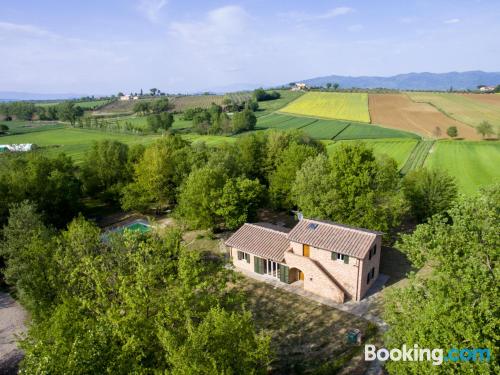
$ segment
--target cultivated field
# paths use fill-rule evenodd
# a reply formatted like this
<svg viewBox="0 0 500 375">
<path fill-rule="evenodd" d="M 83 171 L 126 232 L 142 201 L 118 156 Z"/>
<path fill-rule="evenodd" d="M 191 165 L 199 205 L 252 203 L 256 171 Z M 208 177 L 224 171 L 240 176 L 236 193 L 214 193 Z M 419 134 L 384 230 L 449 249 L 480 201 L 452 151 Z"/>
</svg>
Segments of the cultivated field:
<svg viewBox="0 0 500 375">
<path fill-rule="evenodd" d="M 192 96 L 186 96 L 168 97 L 169 101 L 173 106 L 173 110 L 177 112 L 181 112 L 189 108 L 209 108 L 213 102 L 218 105 L 222 105 L 223 100 L 225 96 L 217 95 L 196 95 Z"/>
<path fill-rule="evenodd" d="M 370 122 L 370 117 L 368 109 L 368 95 L 365 93 L 338 93 L 316 92 L 308 92 L 280 110 L 282 112 L 308 116 L 364 122 Z"/>
<path fill-rule="evenodd" d="M 431 168 L 440 168 L 444 169 L 457 179 L 461 192 L 468 194 L 475 192 L 480 187 L 496 182 L 500 182 L 500 142 L 496 141 L 488 142 L 465 142 L 439 141 L 434 146 L 433 150 L 427 159 L 425 165 Z"/>
<path fill-rule="evenodd" d="M 480 138 L 474 128 L 458 121 L 445 115 L 430 104 L 413 102 L 406 94 L 369 94 L 369 109 L 372 122 L 393 128 L 417 133 L 425 137 L 429 137 L 448 138 L 446 131 L 448 127 L 453 126 L 457 127 L 459 138 L 470 139 L 475 140 Z M 436 128 L 440 128 L 440 134 L 436 134 Z"/>
<path fill-rule="evenodd" d="M 403 167 L 412 151 L 416 146 L 419 140 L 407 139 L 375 139 L 373 140 L 361 140 L 374 150 L 374 152 L 377 156 L 386 155 L 396 160 L 400 169 Z M 329 154 L 333 152 L 338 147 L 343 144 L 348 144 L 360 141 L 344 140 L 346 141 L 324 141 Z"/>
<path fill-rule="evenodd" d="M 93 112 L 94 115 L 127 114 L 133 114 L 133 108 L 136 103 L 140 101 L 150 102 L 153 99 L 141 99 L 139 100 L 116 100 L 104 106 Z"/>
<path fill-rule="evenodd" d="M 420 102 L 429 103 L 450 117 L 462 122 L 473 126 L 477 126 L 483 121 L 487 121 L 496 126 L 500 126 L 500 106 L 495 104 L 483 102 L 476 99 L 472 96 L 447 93 L 407 93 L 414 102 Z"/>
<path fill-rule="evenodd" d="M 469 99 L 483 103 L 489 104 L 497 106 L 500 106 L 500 94 L 460 94 Z"/>
<path fill-rule="evenodd" d="M 256 116 L 259 117 L 264 116 L 280 109 L 284 107 L 289 103 L 303 95 L 303 92 L 299 91 L 281 90 L 277 90 L 281 96 L 279 99 L 272 100 L 259 102 L 259 108 L 257 112 L 256 111 Z"/>
<path fill-rule="evenodd" d="M 390 138 L 418 138 L 418 136 L 411 133 L 385 128 L 379 126 L 340 120 L 324 120 L 311 117 L 295 116 L 279 114 L 272 114 L 267 116 L 258 118 L 257 129 L 300 129 L 315 139 L 337 139 Z"/>
</svg>

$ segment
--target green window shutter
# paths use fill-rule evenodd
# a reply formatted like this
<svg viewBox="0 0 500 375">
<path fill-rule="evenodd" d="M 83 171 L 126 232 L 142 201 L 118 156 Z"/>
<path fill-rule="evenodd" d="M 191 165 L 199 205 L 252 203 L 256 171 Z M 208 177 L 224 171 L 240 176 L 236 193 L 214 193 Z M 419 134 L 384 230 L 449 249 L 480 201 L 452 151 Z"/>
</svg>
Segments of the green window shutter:
<svg viewBox="0 0 500 375">
<path fill-rule="evenodd" d="M 238 260 L 242 260 L 243 256 L 243 252 L 239 251 L 237 251 L 237 254 Z"/>
<path fill-rule="evenodd" d="M 345 255 L 344 256 L 344 262 L 345 264 L 349 264 L 349 256 Z"/>
<path fill-rule="evenodd" d="M 336 260 L 337 258 L 337 256 L 335 252 L 331 252 L 331 260 Z"/>
<path fill-rule="evenodd" d="M 263 274 L 264 273 L 263 268 L 263 259 L 256 256 L 254 256 L 254 272 L 261 274 Z"/>
<path fill-rule="evenodd" d="M 289 283 L 289 267 L 282 264 L 280 266 L 280 281 L 287 283 Z"/>
<path fill-rule="evenodd" d="M 245 255 L 245 259 L 247 263 L 250 263 L 250 254 L 246 253 Z"/>
</svg>

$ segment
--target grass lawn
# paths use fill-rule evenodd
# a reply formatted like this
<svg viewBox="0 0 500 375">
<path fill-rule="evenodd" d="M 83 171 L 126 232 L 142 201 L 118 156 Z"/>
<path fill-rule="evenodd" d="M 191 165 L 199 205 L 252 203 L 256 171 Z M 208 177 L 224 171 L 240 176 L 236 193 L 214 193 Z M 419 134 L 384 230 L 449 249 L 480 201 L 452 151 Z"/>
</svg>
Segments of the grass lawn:
<svg viewBox="0 0 500 375">
<path fill-rule="evenodd" d="M 487 121 L 496 126 L 500 126 L 500 106 L 475 100 L 471 97 L 467 97 L 467 95 L 463 95 L 448 93 L 408 93 L 411 99 L 417 102 L 424 102 L 429 103 L 437 108 L 445 114 L 459 121 L 473 126 L 477 126 L 483 121 Z"/>
<path fill-rule="evenodd" d="M 247 278 L 243 278 L 237 288 L 246 295 L 247 308 L 252 312 L 257 328 L 267 331 L 272 337 L 271 345 L 276 357 L 271 364 L 271 373 L 282 374 L 294 374 L 309 373 L 322 367 L 328 367 L 328 371 L 323 373 L 334 373 L 335 361 L 340 367 L 352 357 L 360 348 L 346 343 L 345 335 L 349 329 L 357 328 L 366 334 L 370 324 L 364 319 L 318 303 L 280 289 L 276 289 L 271 285 L 255 281 Z M 367 367 L 368 363 L 361 360 L 358 365 Z"/>
<path fill-rule="evenodd" d="M 365 143 L 374 150 L 376 156 L 386 155 L 396 160 L 398 168 L 402 168 L 412 151 L 419 141 L 411 139 L 376 139 L 374 140 L 359 140 Z M 359 141 L 346 140 L 344 141 L 326 141 L 325 143 L 328 153 L 330 154 L 338 147 L 343 144 L 348 144 Z"/>
<path fill-rule="evenodd" d="M 90 147 L 94 141 L 102 140 L 106 139 L 115 140 L 131 145 L 140 143 L 145 144 L 150 143 L 159 136 L 145 136 L 122 134 L 93 130 L 69 128 L 56 128 L 56 129 L 34 132 L 2 137 L 0 137 L 1 142 L 5 144 L 22 143 L 33 143 L 41 147 L 40 151 L 47 155 L 54 156 L 62 152 L 72 157 L 77 164 L 82 161 L 85 153 Z"/>
<path fill-rule="evenodd" d="M 368 107 L 368 95 L 365 93 L 338 93 L 316 92 L 309 92 L 295 100 L 280 110 L 282 112 L 307 116 L 364 122 L 370 122 L 370 117 Z"/>
<path fill-rule="evenodd" d="M 446 170 L 450 174 L 456 178 L 461 192 L 467 194 L 475 193 L 482 186 L 488 185 L 496 182 L 500 182 L 500 142 L 496 141 L 482 141 L 478 142 L 466 141 L 440 141 L 435 144 L 432 152 L 427 158 L 425 165 L 431 168 L 441 168 Z"/>
<path fill-rule="evenodd" d="M 184 134 L 186 135 L 182 135 L 182 138 L 193 143 L 196 142 L 204 142 L 209 146 L 214 146 L 222 144 L 226 142 L 228 142 L 232 143 L 236 141 L 235 137 L 220 136 L 214 135 L 206 135 L 188 134 Z"/>
<path fill-rule="evenodd" d="M 356 123 L 352 123 L 342 131 L 336 136 L 335 135 L 335 140 L 351 140 L 366 139 L 389 138 L 411 138 L 418 139 L 421 137 L 416 134 L 398 130 L 386 128 L 376 125 L 362 124 Z"/>
<path fill-rule="evenodd" d="M 38 121 L 34 122 L 30 121 L 14 120 L 16 121 L 0 121 L 0 123 L 9 127 L 8 135 L 12 135 L 28 133 L 50 130 L 51 129 L 64 128 L 63 124 L 53 121 L 42 122 Z M 0 136 L 0 143 L 4 143 L 1 138 L 6 136 Z"/>
</svg>

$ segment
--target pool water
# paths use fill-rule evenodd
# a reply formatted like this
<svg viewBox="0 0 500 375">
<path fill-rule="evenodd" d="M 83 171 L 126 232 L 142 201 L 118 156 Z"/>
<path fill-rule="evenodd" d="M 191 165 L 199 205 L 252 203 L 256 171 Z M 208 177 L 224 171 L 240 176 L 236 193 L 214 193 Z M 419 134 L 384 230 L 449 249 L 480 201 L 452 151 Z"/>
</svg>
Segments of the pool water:
<svg viewBox="0 0 500 375">
<path fill-rule="evenodd" d="M 150 226 L 147 225 L 139 222 L 136 222 L 123 227 L 123 230 L 130 230 L 135 232 L 146 233 L 150 232 L 151 230 Z"/>
</svg>

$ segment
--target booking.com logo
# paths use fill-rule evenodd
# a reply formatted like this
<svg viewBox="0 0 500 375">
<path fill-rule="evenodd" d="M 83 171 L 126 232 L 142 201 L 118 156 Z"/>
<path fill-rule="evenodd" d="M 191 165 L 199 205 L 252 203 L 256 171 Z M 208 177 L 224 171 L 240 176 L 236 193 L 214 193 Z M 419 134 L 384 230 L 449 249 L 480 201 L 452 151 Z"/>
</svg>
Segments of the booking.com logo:
<svg viewBox="0 0 500 375">
<path fill-rule="evenodd" d="M 418 344 L 408 347 L 404 344 L 401 349 L 395 348 L 390 350 L 383 348 L 377 350 L 375 345 L 365 345 L 365 361 L 372 361 L 376 359 L 380 361 L 386 361 L 390 359 L 392 361 L 432 361 L 432 365 L 440 365 L 444 362 L 467 362 L 471 361 L 486 362 L 490 362 L 490 350 L 483 348 L 476 348 L 472 349 L 468 348 L 459 349 L 455 348 L 449 349 L 445 355 L 444 349 L 439 349 L 419 348 Z"/>
</svg>

